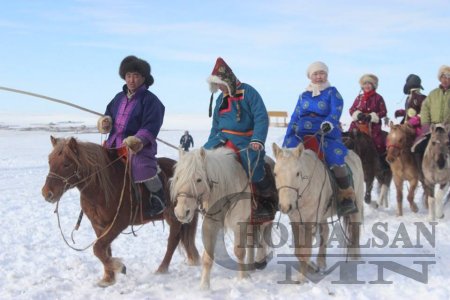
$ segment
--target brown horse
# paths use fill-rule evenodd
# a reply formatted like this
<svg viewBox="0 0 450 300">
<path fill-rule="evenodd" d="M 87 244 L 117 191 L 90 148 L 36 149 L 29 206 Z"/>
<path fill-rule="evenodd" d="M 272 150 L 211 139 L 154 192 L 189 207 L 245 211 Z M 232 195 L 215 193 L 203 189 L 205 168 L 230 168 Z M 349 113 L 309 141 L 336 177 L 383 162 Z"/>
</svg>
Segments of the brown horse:
<svg viewBox="0 0 450 300">
<path fill-rule="evenodd" d="M 368 204 L 372 204 L 371 194 L 375 177 L 381 186 L 381 191 L 377 203 L 373 203 L 374 206 L 388 206 L 388 194 L 389 188 L 392 178 L 392 172 L 388 163 L 386 163 L 385 159 L 378 154 L 376 147 L 371 137 L 367 134 L 358 130 L 354 130 L 343 133 L 343 141 L 347 148 L 351 149 L 361 158 L 364 174 L 364 178 L 366 189 L 364 200 Z"/>
<path fill-rule="evenodd" d="M 176 161 L 166 158 L 159 158 L 158 163 L 161 169 L 160 177 L 164 185 L 167 207 L 164 213 L 153 218 L 145 217 L 145 208 L 147 201 L 137 201 L 130 185 L 131 181 L 129 176 L 125 176 L 127 171 L 126 164 L 118 155 L 115 150 L 108 150 L 97 144 L 86 142 L 79 142 L 75 138 L 59 139 L 52 137 L 53 150 L 49 156 L 49 172 L 42 190 L 43 197 L 49 202 L 53 203 L 58 202 L 66 191 L 75 187 L 80 191 L 81 208 L 89 219 L 97 236 L 93 248 L 94 253 L 101 261 L 104 267 L 104 276 L 97 284 L 103 287 L 115 284 L 115 274 L 119 272 L 125 273 L 126 269 L 124 264 L 117 258 L 112 256 L 111 243 L 120 233 L 130 225 L 137 225 L 146 223 L 153 220 L 164 220 L 170 225 L 170 229 L 165 257 L 157 270 L 158 274 L 167 272 L 173 254 L 180 241 L 186 250 L 189 264 L 195 265 L 199 263 L 199 255 L 195 245 L 195 239 L 197 220 L 197 214 L 194 221 L 189 224 L 182 225 L 175 217 L 172 204 L 169 198 L 168 180 L 173 174 L 173 167 Z M 146 188 L 139 187 L 141 199 L 148 199 L 150 195 Z"/>
<path fill-rule="evenodd" d="M 411 151 L 411 147 L 415 138 L 415 129 L 406 123 L 394 125 L 392 121 L 389 123 L 390 131 L 387 137 L 387 156 L 386 160 L 390 164 L 397 193 L 397 216 L 403 216 L 403 210 L 402 202 L 403 194 L 403 181 L 406 180 L 409 182 L 409 189 L 407 197 L 411 210 L 416 213 L 419 209 L 414 201 L 414 196 L 419 180 L 421 171 L 417 164 Z"/>
</svg>

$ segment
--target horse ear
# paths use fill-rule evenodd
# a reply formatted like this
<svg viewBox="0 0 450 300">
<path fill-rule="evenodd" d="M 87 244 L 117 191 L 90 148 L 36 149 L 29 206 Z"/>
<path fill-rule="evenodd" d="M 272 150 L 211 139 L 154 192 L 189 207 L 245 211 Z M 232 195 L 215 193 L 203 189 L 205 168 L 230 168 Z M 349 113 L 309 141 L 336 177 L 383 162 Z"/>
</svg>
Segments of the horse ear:
<svg viewBox="0 0 450 300">
<path fill-rule="evenodd" d="M 205 159 L 206 157 L 206 151 L 203 146 L 202 148 L 201 146 L 200 151 L 200 155 L 202 159 Z"/>
<path fill-rule="evenodd" d="M 391 130 L 392 128 L 394 125 L 394 124 L 392 120 L 390 121 L 389 122 L 389 126 Z"/>
<path fill-rule="evenodd" d="M 181 147 L 178 148 L 179 154 L 179 156 L 180 158 L 184 156 L 185 152 Z"/>
<path fill-rule="evenodd" d="M 275 157 L 276 158 L 277 158 L 279 153 L 280 153 L 281 149 L 276 143 L 273 143 L 272 146 L 272 150 Z"/>
<path fill-rule="evenodd" d="M 432 123 L 430 127 L 432 133 L 433 132 L 436 130 L 436 124 Z"/>
<path fill-rule="evenodd" d="M 69 148 L 77 155 L 78 155 L 78 144 L 75 138 L 71 137 L 68 143 Z"/>
<path fill-rule="evenodd" d="M 299 145 L 295 148 L 293 152 L 296 157 L 300 157 L 300 156 L 302 153 L 304 149 L 304 147 L 303 143 L 299 143 Z"/>
<path fill-rule="evenodd" d="M 53 147 L 55 147 L 58 141 L 59 140 L 51 135 L 50 138 L 51 142 Z"/>
</svg>

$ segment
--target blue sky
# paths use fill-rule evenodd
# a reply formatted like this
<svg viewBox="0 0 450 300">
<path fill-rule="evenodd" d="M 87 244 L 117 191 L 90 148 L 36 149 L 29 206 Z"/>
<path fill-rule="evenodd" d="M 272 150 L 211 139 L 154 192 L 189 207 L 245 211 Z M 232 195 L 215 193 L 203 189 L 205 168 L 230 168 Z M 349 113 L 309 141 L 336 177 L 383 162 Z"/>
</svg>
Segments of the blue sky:
<svg viewBox="0 0 450 300">
<path fill-rule="evenodd" d="M 0 16 L 1 45 L 0 50 L 0 85 L 30 91 L 73 102 L 102 113 L 106 105 L 121 88 L 123 82 L 118 75 L 119 62 L 126 56 L 132 54 L 147 60 L 151 65 L 155 83 L 150 89 L 165 103 L 167 115 L 196 114 L 207 115 L 210 94 L 205 80 L 210 73 L 218 56 L 223 57 L 241 81 L 251 84 L 260 92 L 269 110 L 285 110 L 291 113 L 299 95 L 309 83 L 304 72 L 312 61 L 323 60 L 330 68 L 329 80 L 344 96 L 346 113 L 359 91 L 358 79 L 361 75 L 368 72 L 376 74 L 380 80 L 378 92 L 384 97 L 391 117 L 395 109 L 402 106 L 405 98 L 402 91 L 406 76 L 414 72 L 421 77 L 426 94 L 438 85 L 436 74 L 441 64 L 450 64 L 448 28 L 450 4 L 449 0 L 331 1 L 296 1 L 292 0 L 270 1 L 177 1 L 114 0 L 34 1 L 3 1 Z M 15 113 L 85 113 L 53 103 L 0 91 L 1 111 Z"/>
</svg>

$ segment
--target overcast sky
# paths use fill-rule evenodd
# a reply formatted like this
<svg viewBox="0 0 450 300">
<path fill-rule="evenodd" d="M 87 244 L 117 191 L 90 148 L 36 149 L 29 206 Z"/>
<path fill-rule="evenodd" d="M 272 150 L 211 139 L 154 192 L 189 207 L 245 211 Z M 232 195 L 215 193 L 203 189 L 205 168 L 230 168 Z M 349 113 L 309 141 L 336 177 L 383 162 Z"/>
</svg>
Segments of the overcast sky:
<svg viewBox="0 0 450 300">
<path fill-rule="evenodd" d="M 422 79 L 426 94 L 438 85 L 437 70 L 443 64 L 450 65 L 449 13 L 450 0 L 329 1 L 325 0 L 305 1 L 286 0 L 278 1 L 208 1 L 82 0 L 38 1 L 10 0 L 2 2 L 0 14 L 0 85 L 34 92 L 69 101 L 103 113 L 106 105 L 121 88 L 123 82 L 118 75 L 118 66 L 125 56 L 132 54 L 147 60 L 151 65 L 155 83 L 150 89 L 165 103 L 167 115 L 188 114 L 207 114 L 210 95 L 206 81 L 218 56 L 223 57 L 241 81 L 251 84 L 260 92 L 269 110 L 286 110 L 291 114 L 299 95 L 308 84 L 305 71 L 310 63 L 319 60 L 323 61 L 330 67 L 329 80 L 343 95 L 345 103 L 345 114 L 360 90 L 358 82 L 361 75 L 368 72 L 376 74 L 380 80 L 378 92 L 384 97 L 391 117 L 395 109 L 403 106 L 405 97 L 402 91 L 406 77 L 411 73 L 417 73 Z M 42 113 L 79 112 L 60 105 L 0 91 L 1 110 L 5 112 Z"/>
</svg>

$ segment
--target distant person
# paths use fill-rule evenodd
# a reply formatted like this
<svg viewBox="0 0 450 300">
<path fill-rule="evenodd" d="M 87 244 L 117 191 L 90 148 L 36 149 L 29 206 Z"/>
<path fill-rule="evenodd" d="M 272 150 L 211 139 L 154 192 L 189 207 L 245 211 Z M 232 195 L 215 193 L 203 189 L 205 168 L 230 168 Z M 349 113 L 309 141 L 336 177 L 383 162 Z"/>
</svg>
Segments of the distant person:
<svg viewBox="0 0 450 300">
<path fill-rule="evenodd" d="M 194 147 L 194 142 L 192 137 L 189 133 L 189 131 L 185 131 L 180 140 L 180 145 L 183 150 L 187 152 L 191 146 Z"/>
<path fill-rule="evenodd" d="M 408 121 L 412 126 L 417 127 L 420 123 L 420 116 L 422 104 L 426 97 L 425 95 L 421 94 L 421 90 L 423 90 L 421 83 L 421 78 L 415 74 L 411 74 L 406 78 L 406 82 L 403 89 L 404 94 L 408 96 L 405 101 L 405 109 L 399 109 L 395 111 L 395 118 L 403 117 L 401 123 Z"/>
<path fill-rule="evenodd" d="M 98 120 L 97 126 L 100 133 L 109 134 L 106 144 L 107 148 L 118 148 L 126 145 L 133 155 L 131 157 L 131 169 L 134 182 L 143 184 L 151 192 L 150 201 L 151 205 L 150 216 L 162 213 L 165 207 L 163 185 L 157 173 L 157 146 L 156 139 L 164 120 L 165 107 L 157 97 L 147 89 L 153 84 L 154 80 L 151 74 L 151 68 L 148 62 L 134 56 L 127 56 L 122 61 L 119 68 L 119 76 L 126 81 L 122 89 L 107 106 L 105 115 Z"/>
<path fill-rule="evenodd" d="M 339 189 L 337 212 L 339 216 L 342 216 L 358 212 L 355 202 L 356 200 L 356 195 L 351 183 L 351 177 L 345 164 L 345 160 L 348 150 L 342 141 L 340 125 L 340 119 L 343 107 L 343 98 L 335 87 L 330 85 L 328 78 L 328 67 L 322 62 L 318 61 L 311 64 L 308 68 L 306 74 L 310 82 L 305 91 L 301 93 L 290 120 L 283 143 L 283 147 L 292 148 L 297 147 L 299 143 L 309 143 L 314 136 L 319 140 L 323 138 L 324 142 L 320 144 L 320 150 L 324 153 L 326 165 L 330 168 L 334 175 Z"/>
<path fill-rule="evenodd" d="M 353 120 L 350 126 L 349 131 L 356 129 L 369 135 L 372 139 L 380 156 L 382 157 L 386 155 L 386 137 L 382 130 L 382 120 L 387 114 L 387 109 L 383 97 L 375 91 L 378 89 L 378 77 L 372 74 L 364 74 L 359 81 L 361 89 L 361 93 L 357 96 L 349 110 L 349 112 Z"/>
</svg>

